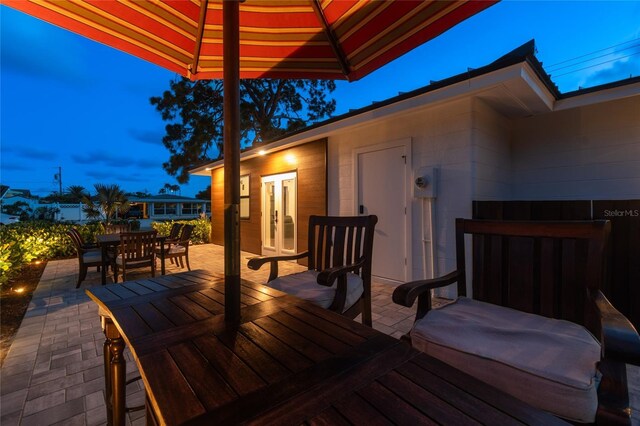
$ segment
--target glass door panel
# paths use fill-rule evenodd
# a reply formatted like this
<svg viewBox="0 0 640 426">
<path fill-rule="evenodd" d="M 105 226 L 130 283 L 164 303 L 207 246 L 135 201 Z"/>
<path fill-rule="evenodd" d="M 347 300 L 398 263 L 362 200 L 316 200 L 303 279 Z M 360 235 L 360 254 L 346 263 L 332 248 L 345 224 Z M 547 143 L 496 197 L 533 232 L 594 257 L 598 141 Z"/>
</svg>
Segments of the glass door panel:
<svg viewBox="0 0 640 426">
<path fill-rule="evenodd" d="M 296 173 L 288 173 L 284 174 L 262 177 L 263 204 L 262 217 L 262 250 L 264 255 L 271 255 L 292 254 L 296 252 L 297 215 Z"/>
<path fill-rule="evenodd" d="M 276 213 L 275 186 L 275 182 L 264 182 L 265 202 L 265 236 L 263 244 L 264 244 L 265 248 L 274 249 L 276 248 Z"/>
<path fill-rule="evenodd" d="M 296 178 L 291 179 L 282 180 L 282 190 L 283 232 L 283 242 L 282 249 L 293 252 L 295 251 L 296 219 Z"/>
</svg>

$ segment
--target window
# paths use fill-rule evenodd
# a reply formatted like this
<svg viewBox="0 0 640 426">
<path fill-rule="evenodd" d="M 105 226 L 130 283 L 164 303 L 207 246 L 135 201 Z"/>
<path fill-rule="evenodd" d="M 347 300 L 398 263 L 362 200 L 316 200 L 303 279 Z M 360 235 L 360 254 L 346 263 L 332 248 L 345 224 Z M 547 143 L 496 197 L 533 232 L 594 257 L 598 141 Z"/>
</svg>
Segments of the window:
<svg viewBox="0 0 640 426">
<path fill-rule="evenodd" d="M 200 204 L 196 203 L 182 203 L 182 215 L 191 215 L 195 216 L 199 214 L 201 209 L 201 208 Z"/>
<path fill-rule="evenodd" d="M 250 185 L 249 175 L 245 175 L 240 177 L 240 204 L 239 208 L 240 210 L 239 214 L 241 219 L 250 219 Z"/>
<path fill-rule="evenodd" d="M 177 204 L 175 203 L 154 203 L 154 215 L 176 215 L 177 213 Z"/>
</svg>

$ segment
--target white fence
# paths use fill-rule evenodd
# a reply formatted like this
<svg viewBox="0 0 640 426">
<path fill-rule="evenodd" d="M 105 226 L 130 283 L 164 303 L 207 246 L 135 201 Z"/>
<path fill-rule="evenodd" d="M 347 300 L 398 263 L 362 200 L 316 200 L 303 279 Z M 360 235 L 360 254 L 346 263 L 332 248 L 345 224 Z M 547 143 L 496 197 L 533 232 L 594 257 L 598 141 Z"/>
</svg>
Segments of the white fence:
<svg viewBox="0 0 640 426">
<path fill-rule="evenodd" d="M 89 220 L 83 210 L 83 203 L 78 204 L 65 204 L 49 205 L 59 209 L 59 211 L 56 215 L 56 220 L 67 221 L 84 221 Z"/>
</svg>

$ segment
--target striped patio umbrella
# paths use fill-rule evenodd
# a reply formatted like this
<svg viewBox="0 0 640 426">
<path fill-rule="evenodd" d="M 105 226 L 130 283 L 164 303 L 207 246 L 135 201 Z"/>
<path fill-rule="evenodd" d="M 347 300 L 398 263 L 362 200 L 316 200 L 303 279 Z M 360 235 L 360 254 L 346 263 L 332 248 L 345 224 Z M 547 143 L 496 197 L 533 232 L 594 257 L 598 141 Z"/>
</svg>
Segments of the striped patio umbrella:
<svg viewBox="0 0 640 426">
<path fill-rule="evenodd" d="M 493 4 L 496 1 L 410 1 L 314 0 L 248 0 L 240 3 L 240 78 L 304 78 L 356 80 Z M 97 41 L 132 54 L 194 80 L 223 78 L 223 34 L 222 1 L 202 0 L 133 1 L 91 0 L 85 1 L 45 0 L 2 0 L 6 5 Z"/>
<path fill-rule="evenodd" d="M 239 291 L 240 271 L 239 214 L 239 78 L 288 78 L 357 80 L 493 4 L 498 0 L 478 1 L 438 1 L 300 0 L 163 0 L 2 0 L 3 4 L 56 25 L 131 54 L 192 79 L 224 79 L 225 242 L 225 267 L 226 315 L 228 320 L 238 320 L 240 311 Z"/>
</svg>

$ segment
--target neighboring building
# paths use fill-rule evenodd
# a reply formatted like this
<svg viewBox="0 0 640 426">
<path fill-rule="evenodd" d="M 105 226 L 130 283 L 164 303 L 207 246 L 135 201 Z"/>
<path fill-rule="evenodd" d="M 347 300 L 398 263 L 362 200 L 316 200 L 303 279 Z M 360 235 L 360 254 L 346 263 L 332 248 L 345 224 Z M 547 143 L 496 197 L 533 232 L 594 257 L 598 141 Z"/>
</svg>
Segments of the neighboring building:
<svg viewBox="0 0 640 426">
<path fill-rule="evenodd" d="M 210 201 L 193 198 L 174 195 L 163 195 L 165 194 L 145 197 L 128 197 L 131 207 L 129 211 L 121 214 L 120 216 L 125 218 L 148 219 L 152 221 L 175 220 L 185 220 L 199 218 L 202 211 L 209 217 L 211 216 L 211 205 Z M 84 221 L 89 220 L 86 216 L 82 208 L 83 204 L 51 204 L 60 209 L 56 219 L 60 220 L 75 221 Z"/>
<path fill-rule="evenodd" d="M 27 204 L 30 208 L 34 209 L 40 206 L 40 200 L 36 197 L 32 197 L 30 190 L 22 189 L 12 189 L 4 185 L 0 194 L 0 205 L 4 206 L 8 205 L 12 205 L 21 202 Z"/>
<path fill-rule="evenodd" d="M 200 217 L 200 213 L 204 211 L 207 216 L 211 216 L 211 201 L 175 195 L 160 194 L 146 197 L 129 197 L 131 208 L 128 214 L 129 217 L 135 217 L 143 219 L 164 220 L 191 219 Z"/>
<path fill-rule="evenodd" d="M 561 95 L 535 57 L 532 41 L 488 65 L 334 118 L 268 144 L 245 151 L 241 156 L 241 174 L 248 189 L 242 197 L 241 249 L 259 254 L 305 250 L 308 214 L 352 215 L 373 213 L 379 216 L 374 247 L 373 274 L 394 283 L 442 274 L 455 268 L 454 218 L 472 216 L 474 202 L 490 200 L 603 200 L 640 199 L 640 77 Z M 191 170 L 194 174 L 211 176 L 213 215 L 212 242 L 223 243 L 222 160 Z M 424 188 L 416 188 L 414 180 L 425 175 L 430 183 Z"/>
</svg>

